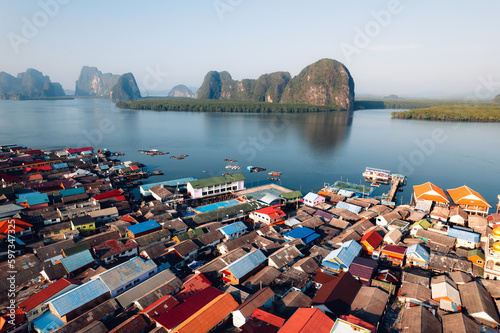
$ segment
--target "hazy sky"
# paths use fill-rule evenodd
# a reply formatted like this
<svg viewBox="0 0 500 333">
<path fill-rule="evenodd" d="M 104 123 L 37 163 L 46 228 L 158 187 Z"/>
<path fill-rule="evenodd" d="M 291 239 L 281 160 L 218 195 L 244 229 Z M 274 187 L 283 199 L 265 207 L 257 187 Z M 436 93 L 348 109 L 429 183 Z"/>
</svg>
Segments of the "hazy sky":
<svg viewBox="0 0 500 333">
<path fill-rule="evenodd" d="M 103 72 L 118 74 L 133 72 L 141 90 L 163 90 L 182 83 L 191 86 L 200 86 L 204 76 L 209 70 L 228 70 L 234 79 L 257 78 L 260 74 L 276 71 L 287 71 L 296 76 L 304 66 L 322 58 L 331 58 L 344 62 L 355 80 L 357 94 L 392 94 L 407 95 L 424 92 L 442 92 L 448 94 L 468 94 L 480 91 L 480 97 L 491 98 L 500 90 L 500 21 L 498 17 L 500 2 L 496 0 L 473 1 L 455 0 L 386 1 L 368 0 L 315 0 L 311 1 L 285 0 L 250 0 L 132 1 L 18 0 L 12 1 L 0 0 L 0 70 L 15 75 L 29 67 L 40 70 L 67 89 L 73 89 L 83 65 L 96 66 Z"/>
</svg>

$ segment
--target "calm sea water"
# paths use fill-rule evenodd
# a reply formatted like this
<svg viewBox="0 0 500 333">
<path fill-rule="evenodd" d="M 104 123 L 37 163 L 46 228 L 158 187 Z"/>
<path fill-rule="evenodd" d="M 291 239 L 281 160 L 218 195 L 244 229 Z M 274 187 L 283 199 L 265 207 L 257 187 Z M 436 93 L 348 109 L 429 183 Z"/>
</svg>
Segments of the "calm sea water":
<svg viewBox="0 0 500 333">
<path fill-rule="evenodd" d="M 459 187 L 465 184 L 482 194 L 491 205 L 495 207 L 500 189 L 499 175 L 500 157 L 498 146 L 500 139 L 500 123 L 449 123 L 390 119 L 391 110 L 370 110 L 353 112 L 283 115 L 166 112 L 124 110 L 116 108 L 113 103 L 98 98 L 54 101 L 0 101 L 0 144 L 22 144 L 30 147 L 49 149 L 90 146 L 126 153 L 122 160 L 140 161 L 147 165 L 149 170 L 160 169 L 165 172 L 164 176 L 155 176 L 146 181 L 153 182 L 192 176 L 202 178 L 219 175 L 226 171 L 224 158 L 236 159 L 248 180 L 247 187 L 268 183 L 267 171 L 283 171 L 281 185 L 302 191 L 319 190 L 324 184 L 342 180 L 357 183 L 364 182 L 361 175 L 366 166 L 388 169 L 408 176 L 408 185 L 397 195 L 400 202 L 409 202 L 413 185 L 430 181 L 444 189 Z M 157 149 L 171 154 L 162 156 L 149 156 L 138 153 L 137 149 Z M 249 174 L 246 170 L 247 165 L 266 167 L 266 172 Z M 185 160 L 174 160 L 168 156 L 189 154 Z M 373 193 L 378 196 L 389 189 L 383 185 Z"/>
</svg>

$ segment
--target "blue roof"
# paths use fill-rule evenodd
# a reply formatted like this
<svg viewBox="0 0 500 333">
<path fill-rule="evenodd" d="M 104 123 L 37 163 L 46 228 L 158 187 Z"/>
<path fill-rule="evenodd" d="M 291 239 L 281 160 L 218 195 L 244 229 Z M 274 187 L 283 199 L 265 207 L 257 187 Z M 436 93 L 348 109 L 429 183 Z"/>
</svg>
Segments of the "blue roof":
<svg viewBox="0 0 500 333">
<path fill-rule="evenodd" d="M 64 197 L 72 195 L 81 194 L 85 193 L 85 189 L 82 187 L 77 187 L 75 188 L 71 188 L 63 190 L 60 191 L 61 196 Z"/>
<path fill-rule="evenodd" d="M 27 202 L 29 206 L 32 206 L 45 203 L 49 203 L 49 201 L 48 197 L 46 193 L 33 192 L 31 193 L 18 194 L 19 199 L 16 200 L 17 203 L 25 203 Z"/>
<path fill-rule="evenodd" d="M 362 209 L 362 207 L 345 202 L 341 201 L 337 203 L 336 208 L 345 209 L 356 214 L 358 214 Z"/>
<path fill-rule="evenodd" d="M 297 227 L 293 229 L 285 234 L 284 233 L 284 237 L 289 237 L 287 238 L 295 239 L 299 238 L 304 239 L 310 235 L 314 234 L 314 232 L 312 229 L 305 227 Z"/>
<path fill-rule="evenodd" d="M 53 164 L 51 165 L 53 169 L 59 169 L 68 168 L 68 164 L 66 163 L 60 163 L 56 164 Z"/>
<path fill-rule="evenodd" d="M 243 277 L 258 266 L 267 260 L 267 258 L 260 249 L 251 252 L 245 255 L 222 269 L 219 271 L 229 270 L 236 279 L 239 279 Z"/>
<path fill-rule="evenodd" d="M 85 304 L 110 291 L 100 279 L 96 279 L 87 282 L 55 298 L 50 302 L 59 316 L 63 316 Z"/>
<path fill-rule="evenodd" d="M 126 228 L 128 230 L 134 234 L 138 234 L 141 233 L 157 228 L 161 228 L 161 225 L 157 223 L 157 222 L 153 220 L 149 220 L 149 221 L 144 222 L 130 226 Z"/>
<path fill-rule="evenodd" d="M 426 251 L 424 247 L 419 244 L 416 244 L 409 246 L 406 251 L 406 255 L 412 254 L 413 253 L 417 255 L 423 260 L 428 263 L 430 263 L 430 254 Z"/>
<path fill-rule="evenodd" d="M 231 224 L 217 229 L 219 230 L 226 235 L 230 236 L 241 231 L 247 230 L 247 226 L 242 222 L 241 221 L 237 221 L 237 222 Z"/>
<path fill-rule="evenodd" d="M 126 167 L 123 165 L 116 165 L 114 166 L 113 167 L 114 170 L 118 170 Z"/>
<path fill-rule="evenodd" d="M 85 250 L 63 258 L 60 260 L 63 265 L 68 272 L 70 273 L 84 266 L 93 262 L 94 260 L 89 250 Z"/>
<path fill-rule="evenodd" d="M 159 182 L 141 185 L 140 187 L 140 191 L 143 196 L 148 196 L 153 195 L 149 191 L 149 189 L 155 186 L 163 184 L 165 186 L 175 187 L 177 186 L 181 187 L 185 187 L 186 184 L 191 181 L 197 180 L 197 178 L 189 177 L 187 178 L 183 178 L 166 181 Z"/>
<path fill-rule="evenodd" d="M 58 317 L 54 314 L 52 312 L 48 311 L 42 315 L 32 320 L 33 324 L 39 329 L 36 331 L 39 331 L 43 333 L 47 333 L 51 332 L 64 325 L 65 323 Z"/>
<path fill-rule="evenodd" d="M 319 237 L 320 237 L 320 235 L 314 232 L 314 233 L 302 239 L 302 241 L 306 244 L 307 244 L 313 241 Z"/>
<path fill-rule="evenodd" d="M 359 254 L 362 248 L 360 244 L 353 240 L 343 243 L 341 247 L 337 249 L 330 252 L 324 259 L 322 264 L 326 264 L 329 262 L 336 262 L 339 266 L 343 268 L 348 269 L 352 262 Z"/>
<path fill-rule="evenodd" d="M 99 165 L 99 169 L 102 170 L 108 170 L 109 168 L 110 167 L 106 164 L 102 164 L 104 165 Z"/>
<path fill-rule="evenodd" d="M 452 237 L 463 240 L 476 243 L 479 243 L 480 239 L 480 234 L 473 232 L 462 230 L 455 228 L 449 228 L 448 231 L 447 236 Z"/>
</svg>

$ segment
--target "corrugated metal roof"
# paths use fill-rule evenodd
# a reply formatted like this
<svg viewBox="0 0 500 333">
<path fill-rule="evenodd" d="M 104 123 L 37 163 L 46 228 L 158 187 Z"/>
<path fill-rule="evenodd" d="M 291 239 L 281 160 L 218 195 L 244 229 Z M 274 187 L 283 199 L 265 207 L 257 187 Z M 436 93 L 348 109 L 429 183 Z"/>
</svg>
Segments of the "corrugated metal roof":
<svg viewBox="0 0 500 333">
<path fill-rule="evenodd" d="M 470 232 L 463 230 L 462 230 L 455 228 L 449 228 L 447 234 L 447 236 L 456 238 L 458 239 L 476 243 L 479 243 L 480 238 L 480 234 L 474 232 Z"/>
<path fill-rule="evenodd" d="M 39 329 L 37 331 L 44 333 L 49 333 L 62 326 L 65 324 L 63 321 L 51 312 L 49 311 L 38 317 L 33 320 L 33 324 Z"/>
<path fill-rule="evenodd" d="M 355 205 L 342 201 L 341 201 L 337 203 L 336 208 L 345 209 L 356 214 L 359 214 L 360 211 L 361 213 L 362 207 Z"/>
<path fill-rule="evenodd" d="M 102 273 L 98 276 L 106 285 L 110 290 L 115 290 L 122 286 L 123 286 L 139 277 L 144 274 L 155 269 L 157 266 L 151 259 L 145 260 L 139 257 L 136 257 L 121 264 Z"/>
<path fill-rule="evenodd" d="M 93 262 L 94 260 L 89 250 L 88 249 L 83 251 L 82 251 L 63 258 L 60 260 L 63 265 L 68 272 L 69 273 L 70 273 L 84 266 Z"/>
<path fill-rule="evenodd" d="M 341 247 L 331 252 L 327 255 L 323 261 L 323 264 L 328 264 L 328 262 L 334 262 L 341 266 L 345 268 L 349 268 L 352 262 L 359 254 L 362 248 L 363 247 L 354 240 L 350 240 L 350 241 L 343 243 Z"/>
<path fill-rule="evenodd" d="M 69 196 L 72 195 L 81 194 L 85 193 L 85 191 L 84 187 L 78 187 L 74 188 L 71 188 L 63 190 L 60 191 L 60 195 L 63 197 Z"/>
<path fill-rule="evenodd" d="M 231 224 L 217 229 L 224 233 L 225 235 L 230 236 L 238 232 L 243 231 L 248 229 L 248 228 L 243 222 L 239 221 L 236 222 Z"/>
<path fill-rule="evenodd" d="M 245 255 L 219 271 L 229 270 L 237 280 L 243 277 L 252 270 L 267 260 L 267 258 L 260 249 L 251 252 Z"/>
<path fill-rule="evenodd" d="M 31 193 L 27 193 L 18 195 L 19 199 L 16 200 L 17 203 L 25 203 L 27 202 L 29 206 L 32 206 L 45 203 L 49 203 L 50 202 L 46 193 L 33 192 Z"/>
<path fill-rule="evenodd" d="M 134 225 L 127 227 L 126 229 L 134 234 L 139 234 L 153 229 L 160 228 L 161 228 L 161 225 L 157 223 L 157 222 L 153 220 L 149 220 L 149 221 L 144 222 Z"/>
<path fill-rule="evenodd" d="M 97 279 L 85 283 L 56 298 L 49 302 L 54 308 L 58 315 L 61 317 L 76 309 L 85 304 L 110 291 L 102 281 Z"/>
<path fill-rule="evenodd" d="M 287 238 L 295 239 L 299 238 L 303 239 L 310 235 L 314 233 L 315 232 L 311 229 L 306 227 L 297 227 L 293 229 L 285 234 L 284 233 L 284 237 L 289 237 Z"/>
<path fill-rule="evenodd" d="M 320 197 L 319 195 L 311 192 L 309 192 L 309 193 L 305 195 L 303 199 L 309 201 L 313 202 L 319 197 Z"/>
<path fill-rule="evenodd" d="M 415 244 L 410 246 L 406 249 L 406 255 L 413 254 L 415 254 L 423 260 L 428 263 L 430 262 L 430 254 L 426 251 L 424 247 L 419 244 Z"/>
</svg>

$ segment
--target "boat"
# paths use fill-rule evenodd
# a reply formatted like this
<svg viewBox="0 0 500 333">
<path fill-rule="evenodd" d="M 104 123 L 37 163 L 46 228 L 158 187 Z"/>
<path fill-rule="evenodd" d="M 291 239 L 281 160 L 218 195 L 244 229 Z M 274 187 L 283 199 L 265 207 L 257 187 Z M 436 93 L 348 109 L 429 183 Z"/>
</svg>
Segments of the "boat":
<svg viewBox="0 0 500 333">
<path fill-rule="evenodd" d="M 370 167 L 367 167 L 363 173 L 362 175 L 368 183 L 370 181 L 388 182 L 390 181 L 392 177 L 391 175 L 391 171 L 387 170 L 374 168 Z"/>
<path fill-rule="evenodd" d="M 138 152 L 143 153 L 147 155 L 153 156 L 158 155 L 164 155 L 169 153 L 167 152 L 165 152 L 159 151 L 155 149 L 151 149 L 149 150 L 138 150 Z"/>
<path fill-rule="evenodd" d="M 230 159 L 224 159 L 223 161 L 225 162 L 236 163 L 237 161 L 238 160 Z"/>
<path fill-rule="evenodd" d="M 280 177 L 282 173 L 283 172 L 278 172 L 272 171 L 268 173 L 270 175 L 274 177 Z"/>
<path fill-rule="evenodd" d="M 247 171 L 250 172 L 257 172 L 266 171 L 266 168 L 258 167 L 251 166 L 247 166 Z"/>
<path fill-rule="evenodd" d="M 268 180 L 273 181 L 278 181 L 281 179 L 277 177 L 268 177 Z"/>
<path fill-rule="evenodd" d="M 164 173 L 163 171 L 159 170 L 155 170 L 150 174 L 153 175 L 163 175 Z"/>
<path fill-rule="evenodd" d="M 380 187 L 381 184 L 376 182 L 375 182 L 371 183 L 372 188 L 373 187 L 378 187 L 376 188 Z"/>
</svg>

